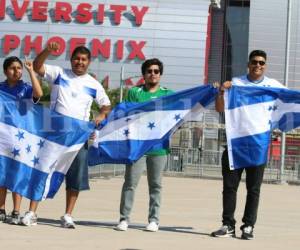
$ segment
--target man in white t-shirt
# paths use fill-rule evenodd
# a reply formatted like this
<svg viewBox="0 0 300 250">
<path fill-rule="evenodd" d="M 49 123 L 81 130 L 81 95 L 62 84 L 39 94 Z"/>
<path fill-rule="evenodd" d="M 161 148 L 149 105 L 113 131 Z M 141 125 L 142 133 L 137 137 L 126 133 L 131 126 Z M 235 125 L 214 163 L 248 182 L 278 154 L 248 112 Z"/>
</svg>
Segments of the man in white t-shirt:
<svg viewBox="0 0 300 250">
<path fill-rule="evenodd" d="M 234 214 L 236 206 L 237 194 L 238 187 L 241 179 L 242 172 L 245 170 L 246 176 L 247 198 L 243 218 L 242 217 L 243 224 L 241 227 L 242 233 L 241 238 L 248 240 L 253 239 L 253 231 L 255 223 L 256 223 L 260 192 L 260 188 L 263 180 L 264 170 L 266 163 L 260 166 L 247 166 L 249 167 L 234 170 L 230 170 L 229 167 L 228 152 L 226 148 L 222 156 L 223 195 L 223 207 L 222 222 L 223 224 L 221 228 L 211 233 L 212 237 L 235 237 L 235 223 Z M 266 67 L 266 62 L 267 56 L 265 52 L 261 50 L 254 50 L 249 54 L 248 70 L 248 74 L 238 77 L 234 77 L 231 81 L 227 81 L 223 83 L 216 98 L 215 105 L 216 111 L 220 112 L 224 112 L 224 91 L 233 85 L 242 86 L 256 86 L 280 88 L 286 88 L 275 79 L 268 78 L 264 74 Z"/>
<path fill-rule="evenodd" d="M 51 84 L 51 104 L 50 108 L 59 113 L 67 116 L 87 121 L 89 120 L 92 102 L 94 101 L 99 105 L 100 109 L 99 115 L 95 119 L 96 126 L 104 119 L 110 110 L 110 101 L 101 84 L 93 77 L 87 73 L 88 68 L 91 61 L 91 53 L 86 47 L 82 46 L 77 47 L 73 52 L 70 59 L 71 65 L 71 69 L 64 69 L 58 66 L 46 65 L 44 63 L 48 56 L 59 49 L 59 44 L 52 42 L 34 59 L 34 70 L 42 77 Z M 71 215 L 78 197 L 80 191 L 89 189 L 88 177 L 87 154 L 87 142 L 78 153 L 66 175 L 66 208 L 65 215 L 61 217 L 61 223 L 64 228 L 76 228 Z"/>
</svg>

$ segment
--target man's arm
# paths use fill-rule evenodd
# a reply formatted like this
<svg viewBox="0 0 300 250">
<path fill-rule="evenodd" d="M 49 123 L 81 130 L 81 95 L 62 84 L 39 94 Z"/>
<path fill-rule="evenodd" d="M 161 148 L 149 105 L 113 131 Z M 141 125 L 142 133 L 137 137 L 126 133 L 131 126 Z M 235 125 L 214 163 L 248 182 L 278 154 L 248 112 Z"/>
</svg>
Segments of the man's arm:
<svg viewBox="0 0 300 250">
<path fill-rule="evenodd" d="M 102 105 L 104 106 L 101 106 L 99 113 L 97 116 L 94 120 L 94 121 L 96 125 L 96 128 L 100 123 L 100 122 L 106 118 L 110 112 L 111 111 L 111 107 L 110 105 L 108 106 Z M 94 140 L 96 139 L 96 135 L 94 131 L 90 136 L 89 140 Z"/>
<path fill-rule="evenodd" d="M 224 90 L 221 91 L 220 89 L 216 97 L 215 102 L 215 110 L 218 112 L 224 112 Z"/>
<path fill-rule="evenodd" d="M 220 86 L 219 91 L 216 97 L 215 102 L 215 108 L 217 112 L 224 112 L 224 97 L 225 89 L 229 89 L 232 85 L 232 83 L 231 81 L 227 81 L 225 82 Z"/>
<path fill-rule="evenodd" d="M 29 74 L 31 79 L 33 93 L 32 94 L 34 98 L 38 99 L 42 97 L 43 95 L 43 91 L 41 87 L 40 81 L 38 80 L 36 75 L 33 69 L 33 65 L 31 61 L 27 61 L 25 58 L 24 68 L 25 67 Z"/>
<path fill-rule="evenodd" d="M 110 105 L 108 106 L 103 106 L 105 105 L 101 106 L 99 113 L 95 119 L 94 122 L 95 120 L 96 126 L 100 125 L 98 124 L 107 117 L 111 110 L 111 106 Z"/>
<path fill-rule="evenodd" d="M 53 51 L 57 51 L 60 47 L 58 43 L 54 42 L 50 43 L 49 43 L 45 49 L 40 53 L 37 56 L 34 60 L 33 63 L 33 67 L 34 71 L 38 73 L 41 77 L 43 77 L 45 73 L 44 63 L 48 57 L 51 53 Z"/>
</svg>

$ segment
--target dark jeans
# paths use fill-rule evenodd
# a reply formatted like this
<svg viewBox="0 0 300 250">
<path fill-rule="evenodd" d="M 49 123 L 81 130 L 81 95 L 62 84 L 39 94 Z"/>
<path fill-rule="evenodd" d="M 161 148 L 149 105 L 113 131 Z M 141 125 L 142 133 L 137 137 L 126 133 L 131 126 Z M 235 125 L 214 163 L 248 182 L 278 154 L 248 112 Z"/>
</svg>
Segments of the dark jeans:
<svg viewBox="0 0 300 250">
<path fill-rule="evenodd" d="M 65 178 L 66 182 L 66 190 L 81 191 L 90 189 L 89 185 L 88 166 L 87 156 L 88 154 L 88 143 L 86 142 L 82 148 L 79 151 L 66 174 Z"/>
<path fill-rule="evenodd" d="M 232 170 L 229 169 L 228 151 L 225 149 L 222 156 L 222 164 L 223 186 L 223 221 L 222 219 L 223 225 L 229 225 L 234 227 L 236 222 L 234 218 L 234 214 L 236 206 L 237 192 L 241 177 L 244 170 L 246 171 L 246 180 L 247 196 L 245 208 L 243 217 L 242 222 L 247 226 L 254 226 L 257 218 L 257 214 L 259 202 L 260 190 L 261 184 L 262 184 L 265 165 L 254 167 L 249 167 L 240 169 Z"/>
</svg>

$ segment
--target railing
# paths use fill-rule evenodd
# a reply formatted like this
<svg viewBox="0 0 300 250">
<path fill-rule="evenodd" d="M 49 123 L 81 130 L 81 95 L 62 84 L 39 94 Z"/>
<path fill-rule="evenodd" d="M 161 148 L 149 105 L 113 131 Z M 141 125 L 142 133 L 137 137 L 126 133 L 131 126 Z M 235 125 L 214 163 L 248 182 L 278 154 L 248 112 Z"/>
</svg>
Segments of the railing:
<svg viewBox="0 0 300 250">
<path fill-rule="evenodd" d="M 221 167 L 221 161 L 222 151 L 202 151 L 198 149 L 184 148 L 174 147 L 176 148 L 171 148 L 171 152 L 168 157 L 168 163 L 164 171 L 164 175 L 171 175 L 201 178 L 213 178 L 220 179 L 222 178 Z M 267 182 L 278 182 L 281 180 L 288 182 L 300 183 L 300 156 L 286 156 L 286 164 L 284 174 L 281 179 L 280 172 L 280 159 L 273 159 L 269 161 L 265 171 L 264 180 Z M 90 177 L 100 177 L 123 176 L 124 174 L 125 166 L 116 164 L 105 164 L 90 168 Z"/>
</svg>

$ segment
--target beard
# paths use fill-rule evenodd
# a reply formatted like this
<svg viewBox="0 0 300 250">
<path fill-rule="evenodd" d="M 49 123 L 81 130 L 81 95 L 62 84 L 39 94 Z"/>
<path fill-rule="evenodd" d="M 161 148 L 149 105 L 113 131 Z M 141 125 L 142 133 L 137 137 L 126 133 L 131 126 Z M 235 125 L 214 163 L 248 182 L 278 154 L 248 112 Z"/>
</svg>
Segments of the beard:
<svg viewBox="0 0 300 250">
<path fill-rule="evenodd" d="M 146 83 L 146 84 L 152 87 L 154 87 L 158 85 L 159 83 L 160 82 L 155 82 L 149 81 L 147 82 Z"/>
</svg>

